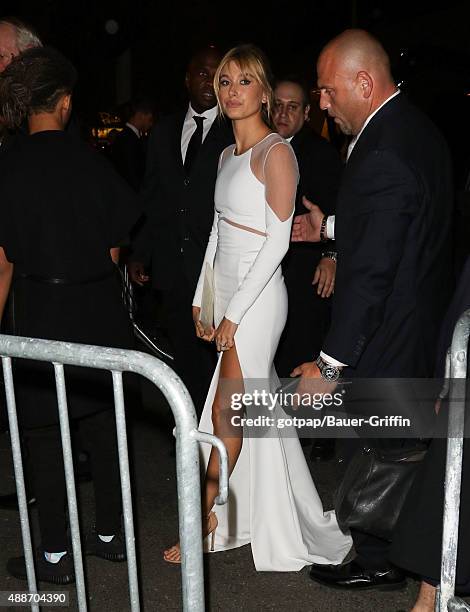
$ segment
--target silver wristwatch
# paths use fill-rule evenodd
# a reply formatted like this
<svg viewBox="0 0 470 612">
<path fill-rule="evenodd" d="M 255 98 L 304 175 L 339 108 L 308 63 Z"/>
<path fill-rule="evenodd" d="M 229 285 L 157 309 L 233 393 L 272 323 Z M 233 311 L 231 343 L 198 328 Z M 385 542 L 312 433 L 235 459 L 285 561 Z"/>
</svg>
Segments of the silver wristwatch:
<svg viewBox="0 0 470 612">
<path fill-rule="evenodd" d="M 337 260 L 337 253 L 338 252 L 329 250 L 330 251 L 326 251 L 322 252 L 321 257 L 324 258 L 328 258 L 332 259 L 336 264 Z"/>
<path fill-rule="evenodd" d="M 335 382 L 339 379 L 341 372 L 341 367 L 337 366 L 328 363 L 319 355 L 316 360 L 316 364 L 320 370 L 321 376 L 325 381 L 330 382 Z"/>
</svg>

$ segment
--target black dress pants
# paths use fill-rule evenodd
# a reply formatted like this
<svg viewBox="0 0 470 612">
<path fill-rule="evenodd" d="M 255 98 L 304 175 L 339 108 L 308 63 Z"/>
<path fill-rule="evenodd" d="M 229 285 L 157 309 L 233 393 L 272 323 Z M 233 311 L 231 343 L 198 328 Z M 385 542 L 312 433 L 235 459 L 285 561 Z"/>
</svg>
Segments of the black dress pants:
<svg viewBox="0 0 470 612">
<path fill-rule="evenodd" d="M 61 552 L 69 549 L 67 534 L 67 504 L 62 449 L 59 425 L 52 425 L 45 427 L 23 430 L 24 438 L 27 445 L 29 464 L 31 471 L 38 512 L 41 537 L 41 548 L 49 552 Z M 114 410 L 109 409 L 78 420 L 85 451 L 89 452 L 94 490 L 97 533 L 104 535 L 113 535 L 121 528 L 121 494 Z"/>
</svg>

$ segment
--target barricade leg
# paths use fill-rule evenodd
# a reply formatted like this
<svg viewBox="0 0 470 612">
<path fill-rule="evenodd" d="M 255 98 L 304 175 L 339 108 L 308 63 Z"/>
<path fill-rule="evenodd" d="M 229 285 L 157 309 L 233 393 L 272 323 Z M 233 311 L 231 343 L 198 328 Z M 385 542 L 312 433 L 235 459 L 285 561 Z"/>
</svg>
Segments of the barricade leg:
<svg viewBox="0 0 470 612">
<path fill-rule="evenodd" d="M 115 406 L 117 438 L 122 495 L 125 536 L 127 555 L 128 571 L 131 608 L 132 612 L 139 612 L 140 608 L 139 597 L 138 579 L 133 516 L 132 499 L 130 479 L 125 412 L 122 377 L 122 373 L 114 371 L 112 373 Z"/>
<path fill-rule="evenodd" d="M 13 460 L 21 527 L 23 546 L 25 557 L 28 587 L 30 593 L 37 593 L 37 586 L 34 565 L 34 558 L 32 546 L 25 487 L 20 438 L 19 432 L 12 372 L 10 357 L 2 357 L 3 370 L 6 394 L 6 399 Z M 31 607 L 32 612 L 39 612 L 39 605 L 32 602 Z"/>
<path fill-rule="evenodd" d="M 58 363 L 54 363 L 58 404 L 59 419 L 64 463 L 64 467 L 69 516 L 75 572 L 78 606 L 79 612 L 87 612 L 87 605 L 86 590 L 84 576 L 78 512 L 72 451 L 68 412 L 67 400 L 63 365 Z"/>
<path fill-rule="evenodd" d="M 204 601 L 203 560 L 201 517 L 201 497 L 198 441 L 191 435 L 195 428 L 189 423 L 189 419 L 185 419 L 186 422 L 177 425 L 176 432 L 177 489 L 178 493 L 179 528 L 182 568 L 183 612 L 205 612 Z M 195 414 L 193 409 L 193 417 L 195 422 Z"/>
<path fill-rule="evenodd" d="M 470 610 L 464 603 L 454 597 L 458 546 L 459 517 L 463 450 L 463 441 L 465 421 L 465 381 L 467 373 L 467 351 L 470 326 L 470 311 L 466 311 L 459 320 L 456 326 L 453 338 L 450 359 L 450 367 L 451 377 L 449 415 L 444 502 L 444 512 L 442 546 L 441 581 L 435 608 L 439 612 L 448 612 L 448 610 Z"/>
</svg>

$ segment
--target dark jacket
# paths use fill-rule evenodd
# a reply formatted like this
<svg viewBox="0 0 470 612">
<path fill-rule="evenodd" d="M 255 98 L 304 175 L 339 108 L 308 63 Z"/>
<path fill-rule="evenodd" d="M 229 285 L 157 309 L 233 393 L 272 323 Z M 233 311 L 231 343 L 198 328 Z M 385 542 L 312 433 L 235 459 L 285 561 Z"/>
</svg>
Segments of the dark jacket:
<svg viewBox="0 0 470 612">
<path fill-rule="evenodd" d="M 353 367 L 357 376 L 390 377 L 410 377 L 431 376 L 433 372 L 438 331 L 450 294 L 450 225 L 453 199 L 450 157 L 444 140 L 431 121 L 400 94 L 389 102 L 372 118 L 359 139 L 345 168 L 338 197 L 335 230 L 338 264 L 331 326 L 322 350 L 329 355 Z"/>
<path fill-rule="evenodd" d="M 152 283 L 155 288 L 169 290 L 177 284 L 186 283 L 190 292 L 194 292 L 201 269 L 214 214 L 214 193 L 219 157 L 223 149 L 233 142 L 233 133 L 230 124 L 216 118 L 202 144 L 189 175 L 185 174 L 181 152 L 181 136 L 186 110 L 161 119 L 153 129 L 148 147 L 146 175 L 141 195 L 144 205 L 146 220 L 135 242 L 132 259 L 152 266 Z"/>
<path fill-rule="evenodd" d="M 115 167 L 118 172 L 129 184 L 137 193 L 140 190 L 145 171 L 145 150 L 143 142 L 131 128 L 126 125 L 118 135 L 112 149 L 112 159 Z"/>
<path fill-rule="evenodd" d="M 325 140 L 308 127 L 304 126 L 292 139 L 290 143 L 294 150 L 299 167 L 300 176 L 296 196 L 295 215 L 304 214 L 308 212 L 302 202 L 303 196 L 319 206 L 325 214 L 330 215 L 335 213 L 335 204 L 341 175 L 342 165 L 339 155 L 333 147 Z M 325 245 L 316 243 L 291 243 L 288 253 L 283 262 L 283 271 L 287 281 L 311 284 L 315 269 L 321 257 L 321 253 L 325 250 Z M 335 248 L 331 244 L 329 248 Z"/>
</svg>

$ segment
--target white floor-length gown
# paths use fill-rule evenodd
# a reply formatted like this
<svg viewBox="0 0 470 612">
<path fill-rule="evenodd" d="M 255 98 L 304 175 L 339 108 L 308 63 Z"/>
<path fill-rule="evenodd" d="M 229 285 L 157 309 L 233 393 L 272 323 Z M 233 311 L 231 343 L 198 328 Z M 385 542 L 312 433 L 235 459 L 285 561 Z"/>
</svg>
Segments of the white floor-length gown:
<svg viewBox="0 0 470 612">
<path fill-rule="evenodd" d="M 216 327 L 224 316 L 239 325 L 235 335 L 235 344 L 243 376 L 245 393 L 261 386 L 273 392 L 279 383 L 272 363 L 287 316 L 287 296 L 280 264 L 289 244 L 298 174 L 295 156 L 289 144 L 277 134 L 271 133 L 251 149 L 240 155 L 236 154 L 235 145 L 228 147 L 221 155 L 215 193 L 215 215 L 201 275 L 193 303 L 200 307 L 206 262 L 213 266 L 215 291 L 214 320 Z M 339 529 L 334 512 L 324 512 L 294 428 L 280 430 L 274 428 L 261 438 L 252 435 L 244 437 L 241 453 L 230 479 L 228 504 L 214 507 L 219 521 L 215 541 L 215 552 L 251 543 L 255 569 L 262 571 L 296 571 L 310 563 L 335 564 L 342 562 L 351 548 L 352 540 Z M 200 423 L 200 430 L 212 433 L 211 409 L 219 378 L 221 352 L 206 401 Z M 210 446 L 201 445 L 206 466 L 210 453 Z M 273 416 L 287 416 L 278 404 Z"/>
</svg>

